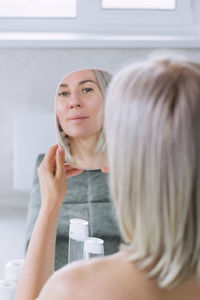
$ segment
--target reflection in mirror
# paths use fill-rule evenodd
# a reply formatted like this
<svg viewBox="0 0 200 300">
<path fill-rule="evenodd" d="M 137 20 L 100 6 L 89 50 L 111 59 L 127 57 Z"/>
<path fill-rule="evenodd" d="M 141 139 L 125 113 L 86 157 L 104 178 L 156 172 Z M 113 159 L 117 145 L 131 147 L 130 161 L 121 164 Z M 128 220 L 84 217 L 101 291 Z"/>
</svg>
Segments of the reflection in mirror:
<svg viewBox="0 0 200 300">
<path fill-rule="evenodd" d="M 103 127 L 104 119 L 104 98 L 107 87 L 112 77 L 110 73 L 104 70 L 90 69 L 81 70 L 75 71 L 65 76 L 59 83 L 56 93 L 56 101 L 55 105 L 56 109 L 56 128 L 58 144 L 64 147 L 65 151 L 65 156 L 66 162 L 77 168 L 90 170 L 95 169 L 100 169 L 107 166 L 106 149 L 105 139 Z"/>
</svg>

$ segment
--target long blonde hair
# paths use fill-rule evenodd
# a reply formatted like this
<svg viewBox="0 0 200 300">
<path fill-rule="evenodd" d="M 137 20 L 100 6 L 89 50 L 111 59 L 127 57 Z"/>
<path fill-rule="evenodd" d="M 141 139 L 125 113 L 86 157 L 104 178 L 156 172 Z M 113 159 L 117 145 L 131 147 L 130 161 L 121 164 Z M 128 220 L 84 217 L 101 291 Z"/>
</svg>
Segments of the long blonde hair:
<svg viewBox="0 0 200 300">
<path fill-rule="evenodd" d="M 128 248 L 132 253 L 129 260 L 136 261 L 141 269 L 150 268 L 148 276 L 156 279 L 159 286 L 165 288 L 172 288 L 180 284 L 191 275 L 195 275 L 197 280 L 200 281 L 200 64 L 176 58 L 154 59 L 128 67 L 115 76 L 109 88 L 106 101 L 105 118 L 105 125 L 110 173 L 110 188 L 112 197 L 116 205 L 121 231 Z"/>
</svg>

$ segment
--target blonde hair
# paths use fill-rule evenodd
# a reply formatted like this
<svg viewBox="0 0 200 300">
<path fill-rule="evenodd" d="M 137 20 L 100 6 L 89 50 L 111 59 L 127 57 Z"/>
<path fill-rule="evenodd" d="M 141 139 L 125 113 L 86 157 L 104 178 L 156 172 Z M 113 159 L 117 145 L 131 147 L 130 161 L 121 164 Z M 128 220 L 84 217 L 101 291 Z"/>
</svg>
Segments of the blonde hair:
<svg viewBox="0 0 200 300">
<path fill-rule="evenodd" d="M 106 101 L 105 116 L 105 125 L 109 166 L 110 166 L 110 188 L 112 197 L 116 205 L 121 231 L 128 248 L 131 252 L 130 261 L 136 261 L 141 269 L 149 268 L 148 276 L 155 279 L 160 287 L 167 288 L 172 288 L 182 283 L 192 274 L 196 276 L 198 282 L 200 278 L 200 64 L 176 58 L 154 59 L 128 67 L 115 76 L 109 87 Z"/>
<path fill-rule="evenodd" d="M 58 144 L 64 147 L 65 151 L 65 157 L 66 161 L 73 164 L 73 158 L 71 154 L 69 141 L 68 137 L 63 130 L 60 123 L 58 119 L 58 117 L 56 117 L 56 129 L 58 141 Z M 104 70 L 95 69 L 91 69 L 93 72 L 96 78 L 99 88 L 104 99 L 105 101 L 105 96 L 106 90 L 110 81 L 112 77 L 111 73 L 108 72 Z M 106 147 L 104 130 L 103 127 L 100 133 L 98 141 L 94 150 L 96 153 L 99 152 L 106 152 Z"/>
</svg>

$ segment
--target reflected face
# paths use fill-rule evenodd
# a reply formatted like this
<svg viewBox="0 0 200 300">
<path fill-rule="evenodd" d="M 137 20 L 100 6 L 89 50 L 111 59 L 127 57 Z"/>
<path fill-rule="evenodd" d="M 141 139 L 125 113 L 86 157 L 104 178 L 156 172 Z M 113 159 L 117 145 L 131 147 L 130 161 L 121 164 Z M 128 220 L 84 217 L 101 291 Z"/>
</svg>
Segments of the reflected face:
<svg viewBox="0 0 200 300">
<path fill-rule="evenodd" d="M 92 136 L 100 132 L 102 128 L 104 119 L 104 100 L 102 95 L 95 75 L 92 70 L 79 70 L 81 71 L 74 72 L 65 77 L 62 81 L 58 88 L 56 96 L 56 115 L 66 135 L 70 137 L 78 138 L 82 138 Z"/>
</svg>

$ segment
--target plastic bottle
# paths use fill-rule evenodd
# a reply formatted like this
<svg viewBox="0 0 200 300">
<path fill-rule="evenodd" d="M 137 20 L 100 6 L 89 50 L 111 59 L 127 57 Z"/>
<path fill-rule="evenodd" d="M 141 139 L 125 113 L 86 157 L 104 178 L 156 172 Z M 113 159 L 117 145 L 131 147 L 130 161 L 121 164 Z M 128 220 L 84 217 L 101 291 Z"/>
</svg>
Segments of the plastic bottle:
<svg viewBox="0 0 200 300">
<path fill-rule="evenodd" d="M 5 268 L 5 279 L 18 281 L 21 271 L 23 267 L 24 261 L 23 259 L 17 259 L 10 261 L 6 263 Z"/>
<path fill-rule="evenodd" d="M 84 253 L 84 241 L 88 238 L 89 232 L 88 225 L 88 221 L 82 219 L 72 218 L 74 219 L 70 219 L 69 236 L 68 256 L 68 263 L 70 263 L 74 261 L 83 259 Z"/>
<path fill-rule="evenodd" d="M 89 237 L 85 240 L 84 245 L 84 257 L 86 260 L 91 258 L 96 257 L 104 256 L 104 241 L 102 239 L 94 237 Z"/>
<path fill-rule="evenodd" d="M 3 300 L 14 300 L 16 289 L 16 281 L 12 280 L 5 279 L 1 280 L 0 281 L 0 299 Z"/>
</svg>

